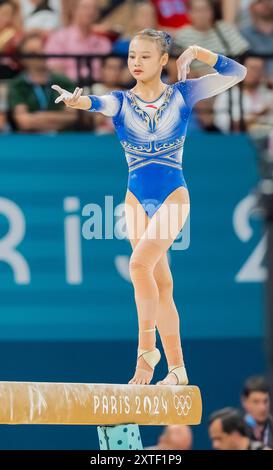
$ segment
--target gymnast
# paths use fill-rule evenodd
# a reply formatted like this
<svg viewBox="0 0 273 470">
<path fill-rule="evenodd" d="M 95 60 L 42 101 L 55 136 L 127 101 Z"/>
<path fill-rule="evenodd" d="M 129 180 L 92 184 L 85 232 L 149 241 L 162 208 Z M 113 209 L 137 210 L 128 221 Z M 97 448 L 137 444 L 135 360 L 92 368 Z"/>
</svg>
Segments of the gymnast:
<svg viewBox="0 0 273 470">
<path fill-rule="evenodd" d="M 167 32 L 150 29 L 146 29 L 137 33 L 131 40 L 128 58 L 129 71 L 137 82 L 131 90 L 116 90 L 104 96 L 83 96 L 82 88 L 76 88 L 72 94 L 56 85 L 51 87 L 59 93 L 56 103 L 63 101 L 68 107 L 101 113 L 112 118 L 117 135 L 124 150 L 128 165 L 128 186 L 125 199 L 125 212 L 128 237 L 132 246 L 129 270 L 133 285 L 138 317 L 138 347 L 135 374 L 128 383 L 142 385 L 151 383 L 155 367 L 160 359 L 160 352 L 156 345 L 156 329 L 158 330 L 168 365 L 168 375 L 156 384 L 163 385 L 188 385 L 188 379 L 183 356 L 180 334 L 180 319 L 173 297 L 173 281 L 167 255 L 168 250 L 184 226 L 189 213 L 190 203 L 189 192 L 183 175 L 182 162 L 183 148 L 189 119 L 193 106 L 200 100 L 214 96 L 237 84 L 245 78 L 247 68 L 232 59 L 195 45 L 191 46 L 177 58 L 178 82 L 168 85 L 161 80 L 162 68 L 167 65 L 172 38 Z M 191 63 L 196 59 L 214 68 L 215 72 L 196 79 L 187 79 Z"/>
</svg>

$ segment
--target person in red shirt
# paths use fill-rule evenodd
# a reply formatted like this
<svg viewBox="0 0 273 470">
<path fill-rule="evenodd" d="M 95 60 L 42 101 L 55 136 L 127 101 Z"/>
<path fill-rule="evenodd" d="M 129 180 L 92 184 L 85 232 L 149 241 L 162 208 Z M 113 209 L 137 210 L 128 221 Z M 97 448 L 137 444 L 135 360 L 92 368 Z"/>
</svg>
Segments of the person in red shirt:
<svg viewBox="0 0 273 470">
<path fill-rule="evenodd" d="M 190 20 L 187 13 L 188 9 L 188 0 L 151 0 L 155 7 L 157 12 L 158 25 L 166 30 L 171 30 L 182 27 L 190 23 Z"/>
</svg>

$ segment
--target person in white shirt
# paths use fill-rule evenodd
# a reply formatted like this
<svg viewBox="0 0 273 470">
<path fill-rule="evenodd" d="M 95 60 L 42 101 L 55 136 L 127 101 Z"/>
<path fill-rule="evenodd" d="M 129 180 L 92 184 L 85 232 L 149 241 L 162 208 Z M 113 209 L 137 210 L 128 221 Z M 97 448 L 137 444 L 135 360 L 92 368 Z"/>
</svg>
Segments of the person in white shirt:
<svg viewBox="0 0 273 470">
<path fill-rule="evenodd" d="M 256 130 L 261 127 L 273 125 L 273 91 L 267 87 L 266 82 L 263 78 L 265 71 L 265 64 L 262 58 L 254 57 L 248 57 L 245 62 L 247 69 L 247 74 L 243 83 L 242 94 L 242 104 L 244 119 L 248 131 Z M 229 132 L 230 128 L 229 92 L 225 92 L 217 96 L 215 100 L 214 107 L 215 116 L 214 121 L 216 126 L 224 132 Z M 231 96 L 231 113 L 233 120 L 233 130 L 240 130 L 240 91 L 238 85 L 230 90 Z"/>
<path fill-rule="evenodd" d="M 31 30 L 36 30 L 49 31 L 54 30 L 58 28 L 62 25 L 62 7 L 61 0 L 20 0 L 20 3 L 22 15 L 24 29 L 28 31 Z"/>
</svg>

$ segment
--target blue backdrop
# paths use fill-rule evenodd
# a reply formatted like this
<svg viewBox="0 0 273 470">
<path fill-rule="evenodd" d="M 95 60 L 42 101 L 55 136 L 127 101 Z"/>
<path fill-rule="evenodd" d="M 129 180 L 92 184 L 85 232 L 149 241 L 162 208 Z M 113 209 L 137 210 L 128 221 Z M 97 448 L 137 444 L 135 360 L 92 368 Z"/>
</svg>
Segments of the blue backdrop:
<svg viewBox="0 0 273 470">
<path fill-rule="evenodd" d="M 137 320 L 132 286 L 128 277 L 128 265 L 131 249 L 127 239 L 85 239 L 81 232 L 88 233 L 92 204 L 98 204 L 102 209 L 103 225 L 105 205 L 113 203 L 113 227 L 118 234 L 123 224 L 118 212 L 122 208 L 127 182 L 127 165 L 120 145 L 114 136 L 68 134 L 56 136 L 1 136 L 0 161 L 0 323 L 1 380 L 52 380 L 126 382 L 134 371 L 137 334 Z M 190 247 L 186 250 L 170 250 L 170 258 L 174 280 L 176 304 L 180 313 L 185 352 L 191 382 L 201 386 L 204 397 L 204 418 L 216 407 L 236 403 L 242 381 L 250 374 L 263 371 L 263 321 L 264 239 L 261 223 L 255 211 L 255 187 L 257 182 L 256 153 L 247 136 L 204 135 L 199 133 L 188 136 L 184 156 L 184 170 L 191 197 L 191 217 L 185 238 L 190 234 Z M 0 428 L 0 448 L 97 448 L 95 429 L 73 428 L 27 428 Z M 195 430 L 195 447 L 208 446 L 205 424 Z M 143 428 L 144 444 L 151 445 L 159 432 L 159 428 Z M 166 371 L 166 364 L 162 364 L 157 372 L 159 379 Z M 103 357 L 98 365 L 95 358 Z"/>
</svg>

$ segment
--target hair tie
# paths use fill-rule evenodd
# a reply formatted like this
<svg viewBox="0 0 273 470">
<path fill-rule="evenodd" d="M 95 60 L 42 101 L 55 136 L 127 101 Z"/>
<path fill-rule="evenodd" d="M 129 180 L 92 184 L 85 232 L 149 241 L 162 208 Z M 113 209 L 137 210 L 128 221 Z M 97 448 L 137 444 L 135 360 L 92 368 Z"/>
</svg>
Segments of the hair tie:
<svg viewBox="0 0 273 470">
<path fill-rule="evenodd" d="M 164 38 L 167 45 L 170 46 L 172 42 L 172 36 L 168 33 L 164 31 L 163 34 L 164 32 Z"/>
</svg>

